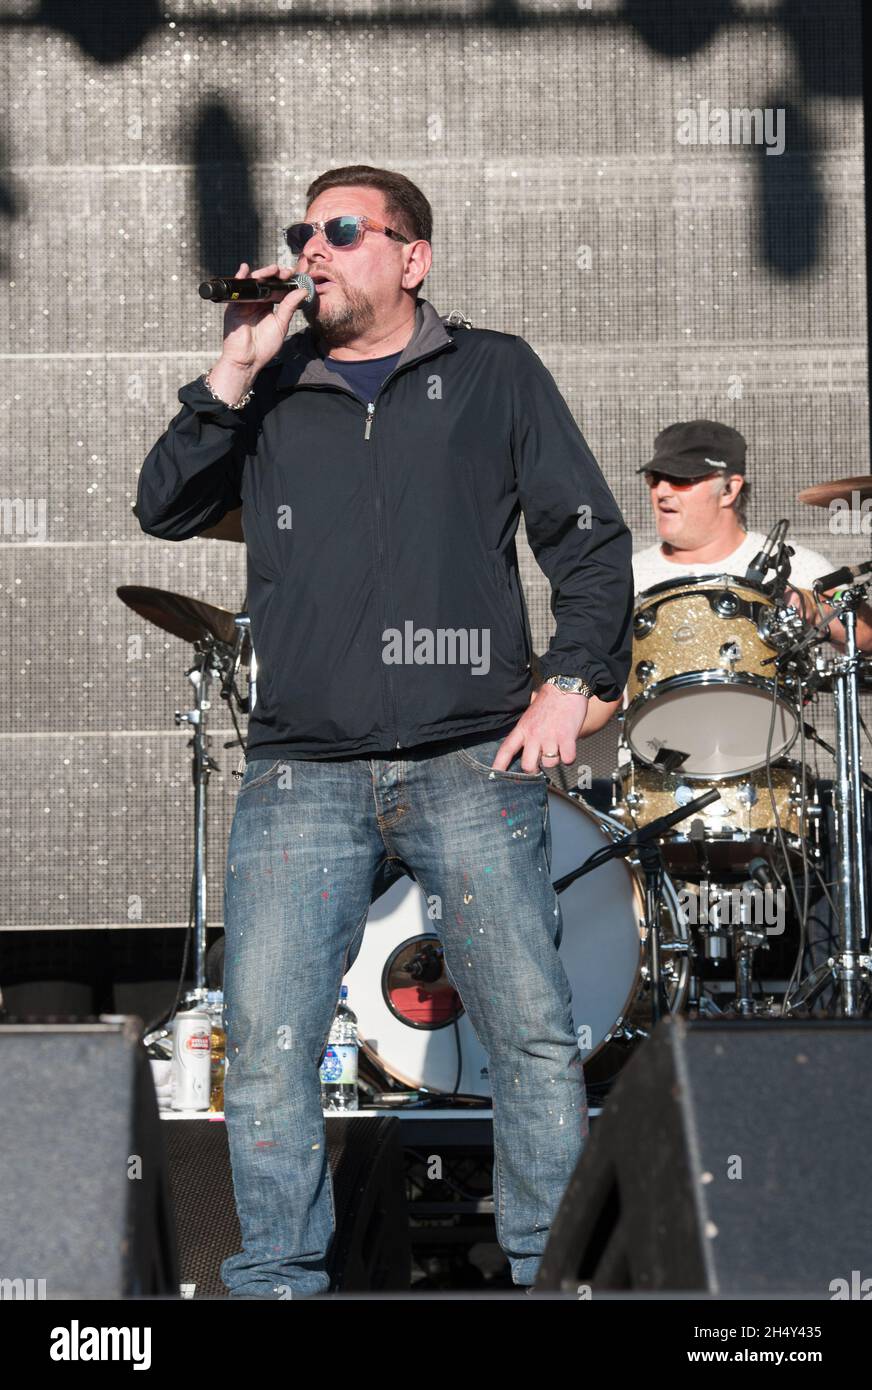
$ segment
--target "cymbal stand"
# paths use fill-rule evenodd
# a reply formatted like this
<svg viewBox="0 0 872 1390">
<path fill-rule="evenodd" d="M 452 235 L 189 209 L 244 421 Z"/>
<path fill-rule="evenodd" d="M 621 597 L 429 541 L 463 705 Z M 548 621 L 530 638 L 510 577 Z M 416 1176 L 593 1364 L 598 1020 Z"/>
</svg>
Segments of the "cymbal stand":
<svg viewBox="0 0 872 1390">
<path fill-rule="evenodd" d="M 841 618 L 846 634 L 846 651 L 835 660 L 834 691 L 836 726 L 836 816 L 838 831 L 838 890 L 841 921 L 838 952 L 833 972 L 840 985 L 840 1011 L 846 1018 L 860 1015 L 861 950 L 868 931 L 866 876 L 867 850 L 864 833 L 861 759 L 860 755 L 859 656 L 856 640 L 856 608 L 865 596 L 866 588 L 860 584 L 843 593 L 840 607 L 844 608 Z"/>
<path fill-rule="evenodd" d="M 802 983 L 787 1006 L 787 1013 L 813 1002 L 829 983 L 835 983 L 841 1017 L 860 1017 L 865 1009 L 864 995 L 870 972 L 870 957 L 868 953 L 867 850 L 864 832 L 863 803 L 863 774 L 860 755 L 859 654 L 856 637 L 857 609 L 867 596 L 867 585 L 862 583 L 843 590 L 829 617 L 815 629 L 825 637 L 832 621 L 839 618 L 846 631 L 845 651 L 833 659 L 833 688 L 836 728 L 834 799 L 838 869 L 836 892 L 839 912 L 838 949 L 825 965 L 818 967 Z M 867 953 L 863 953 L 864 940 L 867 944 Z"/>
<path fill-rule="evenodd" d="M 192 776 L 194 792 L 194 979 L 180 1006 L 185 1010 L 205 1002 L 207 993 L 206 976 L 207 892 L 207 809 L 209 776 L 212 771 L 220 775 L 221 769 L 209 754 L 210 737 L 207 728 L 212 682 L 217 678 L 223 679 L 228 662 L 233 662 L 234 651 L 210 635 L 193 644 L 197 659 L 186 675 L 195 692 L 194 708 L 184 711 L 175 710 L 176 725 L 189 724 L 194 732 L 187 745 L 192 749 Z"/>
<path fill-rule="evenodd" d="M 754 1017 L 761 1011 L 753 997 L 753 967 L 754 953 L 767 946 L 765 927 L 761 930 L 758 926 L 749 921 L 743 921 L 735 925 L 733 933 L 734 945 L 736 993 L 734 1009 L 737 1014 L 743 1017 Z M 747 902 L 744 894 L 740 894 L 742 917 L 750 916 L 750 906 Z"/>
</svg>

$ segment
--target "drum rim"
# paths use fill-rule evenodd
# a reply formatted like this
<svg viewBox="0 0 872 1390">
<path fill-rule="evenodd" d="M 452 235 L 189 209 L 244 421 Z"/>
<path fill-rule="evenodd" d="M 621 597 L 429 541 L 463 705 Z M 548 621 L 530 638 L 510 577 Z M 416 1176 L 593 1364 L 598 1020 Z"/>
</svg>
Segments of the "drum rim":
<svg viewBox="0 0 872 1390">
<path fill-rule="evenodd" d="M 683 686 L 728 685 L 751 685 L 771 695 L 774 682 L 769 678 L 742 671 L 729 671 L 714 667 L 709 667 L 668 676 L 646 688 L 633 697 L 625 712 L 625 717 L 638 702 L 679 689 Z M 778 683 L 783 686 L 792 684 L 792 678 L 788 677 L 783 681 Z M 791 703 L 778 696 L 778 703 L 793 707 Z"/>
<path fill-rule="evenodd" d="M 633 757 L 640 766 L 634 771 L 652 771 L 664 776 L 673 776 L 696 782 L 710 782 L 715 785 L 752 776 L 756 773 L 762 773 L 768 763 L 772 770 L 790 772 L 799 780 L 799 773 L 804 773 L 803 781 L 808 785 L 815 786 L 819 780 L 816 775 L 812 764 L 803 762 L 799 759 L 787 757 L 782 754 L 764 761 L 759 767 L 725 775 L 710 775 L 706 777 L 692 776 L 682 772 L 666 773 L 654 763 L 644 762 L 633 753 Z M 612 779 L 617 773 L 622 790 L 632 771 L 632 761 L 613 769 Z"/>
<path fill-rule="evenodd" d="M 639 592 L 636 596 L 634 608 L 642 606 L 642 600 L 676 588 L 692 587 L 702 585 L 712 585 L 725 582 L 733 585 L 746 587 L 767 600 L 774 606 L 775 602 L 762 583 L 725 572 L 696 574 L 688 573 L 674 579 L 668 579 Z"/>
</svg>

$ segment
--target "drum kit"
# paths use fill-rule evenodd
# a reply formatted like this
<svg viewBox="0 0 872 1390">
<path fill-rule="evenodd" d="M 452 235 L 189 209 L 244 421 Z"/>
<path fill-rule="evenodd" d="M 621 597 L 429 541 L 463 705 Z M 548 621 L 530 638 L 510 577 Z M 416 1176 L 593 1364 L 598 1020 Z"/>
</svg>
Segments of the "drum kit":
<svg viewBox="0 0 872 1390">
<path fill-rule="evenodd" d="M 857 610 L 872 590 L 872 563 L 852 567 L 848 581 L 813 622 L 786 601 L 791 552 L 779 522 L 765 566 L 745 574 L 684 575 L 640 593 L 635 603 L 631 670 L 622 722 L 620 765 L 612 775 L 609 810 L 594 807 L 583 793 L 549 787 L 553 879 L 561 904 L 560 956 L 572 988 L 574 1021 L 588 1080 L 609 1079 L 664 1013 L 740 1018 L 805 1016 L 817 1007 L 844 1018 L 867 1016 L 872 1000 L 868 906 L 865 792 L 872 787 L 860 758 L 861 696 L 867 671 L 856 643 Z M 362 1073 L 376 1102 L 399 1103 L 423 1093 L 454 1103 L 480 1104 L 489 1097 L 488 1062 L 446 967 L 424 895 L 410 878 L 395 871 L 393 880 L 375 884 L 367 926 L 351 946 L 345 978 L 358 1020 Z M 224 747 L 245 746 L 235 711 L 248 715 L 256 702 L 256 663 L 247 615 L 157 589 L 125 585 L 117 594 L 136 613 L 194 646 L 194 661 L 186 673 L 195 693 L 194 708 L 175 714 L 176 723 L 191 725 L 194 832 L 194 980 L 182 1007 L 200 1005 L 206 996 L 206 804 L 210 773 L 220 771 L 209 752 L 208 720 L 215 688 L 230 710 L 236 734 Z M 798 495 L 811 506 L 872 496 L 872 477 L 823 484 Z M 813 894 L 829 916 L 829 942 L 818 961 L 810 950 Z M 242 542 L 241 514 L 237 510 L 203 536 Z M 832 700 L 835 734 L 832 747 L 814 724 L 821 700 Z M 833 758 L 833 780 L 818 777 L 806 759 L 820 748 Z M 762 965 L 773 954 L 789 979 L 763 978 Z M 839 651 L 827 643 L 832 621 L 843 624 L 846 640 Z"/>
</svg>

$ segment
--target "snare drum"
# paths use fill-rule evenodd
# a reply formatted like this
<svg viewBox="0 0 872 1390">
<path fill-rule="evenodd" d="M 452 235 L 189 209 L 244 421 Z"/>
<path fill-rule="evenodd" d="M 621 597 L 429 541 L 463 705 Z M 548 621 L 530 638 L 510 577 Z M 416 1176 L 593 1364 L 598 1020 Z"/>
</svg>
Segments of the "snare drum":
<svg viewBox="0 0 872 1390">
<path fill-rule="evenodd" d="M 797 690 L 793 677 L 776 677 L 775 657 L 786 643 L 779 630 L 778 609 L 772 598 L 753 582 L 723 574 L 685 577 L 654 586 L 638 596 L 635 607 L 632 667 L 628 684 L 624 731 L 632 755 L 643 763 L 676 771 L 689 780 L 714 779 L 748 773 L 787 753 L 798 733 Z"/>
<path fill-rule="evenodd" d="M 629 764 L 615 775 L 615 804 L 612 815 L 632 828 L 641 828 L 714 788 L 721 798 L 698 811 L 691 821 L 680 822 L 660 841 L 664 860 L 670 874 L 682 880 L 748 878 L 750 861 L 760 856 L 780 871 L 799 871 L 804 851 L 816 859 L 821 809 L 812 772 L 795 761 L 783 759 L 771 765 L 768 778 L 765 767 L 741 777 L 717 780 L 708 786 L 640 764 Z M 784 849 L 779 834 L 779 825 L 784 838 Z"/>
</svg>

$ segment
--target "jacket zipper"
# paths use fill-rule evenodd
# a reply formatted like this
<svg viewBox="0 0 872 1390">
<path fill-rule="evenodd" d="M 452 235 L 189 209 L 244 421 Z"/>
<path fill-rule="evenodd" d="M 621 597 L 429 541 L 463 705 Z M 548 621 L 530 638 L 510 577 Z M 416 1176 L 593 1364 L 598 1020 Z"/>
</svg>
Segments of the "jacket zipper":
<svg viewBox="0 0 872 1390">
<path fill-rule="evenodd" d="M 418 357 L 412 362 L 404 364 L 400 368 L 399 363 L 382 383 L 376 395 L 376 402 L 386 386 L 400 370 L 404 370 L 408 367 L 415 366 L 445 350 L 445 343 L 439 347 Z M 364 433 L 364 439 L 369 441 L 376 407 L 375 401 L 367 403 L 367 415 Z"/>
<path fill-rule="evenodd" d="M 364 432 L 364 441 L 370 440 L 376 407 L 376 402 L 370 401 L 366 407 L 366 420 Z M 374 462 L 376 469 L 376 515 L 378 540 L 381 546 L 381 537 L 380 514 L 381 510 L 378 490 L 377 454 Z M 394 691 L 386 674 L 390 705 L 396 730 L 398 719 Z M 444 344 L 441 347 L 416 359 L 414 364 L 408 363 L 403 366 L 415 365 L 444 350 Z M 376 394 L 376 401 L 387 385 L 400 368 L 398 366 L 385 379 Z M 395 744 L 395 750 L 399 750 L 402 746 L 398 738 Z"/>
<path fill-rule="evenodd" d="M 369 442 L 376 408 L 375 401 L 368 403 L 366 407 L 366 419 L 364 433 L 364 440 Z M 404 364 L 402 369 L 419 363 L 445 350 L 445 343 L 438 348 L 417 358 L 412 362 Z M 378 540 L 381 548 L 381 508 L 377 487 L 376 489 L 376 519 Z M 388 680 L 389 700 L 396 731 L 397 713 L 393 690 Z M 343 387 L 338 381 L 336 387 L 326 387 L 326 389 L 337 389 L 359 401 L 359 396 L 349 388 Z M 376 394 L 376 400 L 389 382 L 401 368 L 397 366 L 384 381 Z M 402 747 L 398 738 L 395 747 L 396 751 Z M 378 481 L 378 476 L 376 471 L 376 481 Z"/>
<path fill-rule="evenodd" d="M 386 538 L 383 532 L 381 491 L 378 469 L 378 456 L 376 452 L 371 457 L 373 480 L 377 551 L 379 560 L 377 583 L 382 593 L 382 603 L 386 602 L 381 578 L 384 568 L 382 561 L 386 547 Z M 393 691 L 386 668 L 382 662 L 382 671 L 392 720 L 396 731 L 398 720 Z M 375 408 L 374 402 L 369 402 L 367 409 L 367 423 L 364 437 L 368 440 Z M 398 737 L 394 748 L 399 749 L 401 745 Z M 387 608 L 383 607 L 383 616 Z"/>
</svg>

